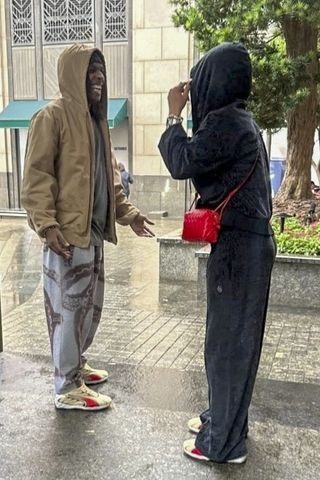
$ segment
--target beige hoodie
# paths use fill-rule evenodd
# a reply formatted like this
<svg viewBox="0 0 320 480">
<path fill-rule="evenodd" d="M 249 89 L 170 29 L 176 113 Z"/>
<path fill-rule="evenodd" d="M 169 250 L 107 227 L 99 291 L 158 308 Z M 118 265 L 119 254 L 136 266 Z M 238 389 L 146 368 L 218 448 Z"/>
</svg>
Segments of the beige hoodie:
<svg viewBox="0 0 320 480">
<path fill-rule="evenodd" d="M 84 248 L 89 245 L 94 194 L 95 164 L 95 144 L 93 127 L 86 94 L 86 75 L 91 56 L 95 50 L 104 58 L 98 49 L 80 45 L 74 45 L 64 50 L 59 59 L 58 66 L 58 75 L 61 98 L 53 101 L 33 116 L 28 134 L 22 193 L 21 197 L 22 203 L 27 212 L 30 226 L 42 237 L 44 230 L 49 226 L 58 225 L 69 244 Z M 100 123 L 105 145 L 106 168 L 109 196 L 106 228 L 104 234 L 105 240 L 117 244 L 115 221 L 123 225 L 130 224 L 139 212 L 125 197 L 121 183 L 121 178 L 115 158 L 111 151 L 110 136 L 108 125 L 104 119 Z M 105 85 L 102 94 L 102 103 L 106 105 L 107 89 Z"/>
</svg>

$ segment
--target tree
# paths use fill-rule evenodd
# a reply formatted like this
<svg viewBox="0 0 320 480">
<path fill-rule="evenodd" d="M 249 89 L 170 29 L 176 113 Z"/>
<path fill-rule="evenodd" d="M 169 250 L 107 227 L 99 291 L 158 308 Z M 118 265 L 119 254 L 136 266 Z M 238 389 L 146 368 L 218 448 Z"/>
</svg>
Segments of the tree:
<svg viewBox="0 0 320 480">
<path fill-rule="evenodd" d="M 286 174 L 278 195 L 280 201 L 309 199 L 311 195 L 310 183 L 311 177 L 311 168 L 315 131 L 317 124 L 318 90 L 320 85 L 319 70 L 320 16 L 320 0 L 169 0 L 174 7 L 174 24 L 194 33 L 199 47 L 203 52 L 224 41 L 240 41 L 245 44 L 251 55 L 253 66 L 253 89 L 250 101 L 250 107 L 262 128 L 275 129 L 287 126 L 288 132 L 288 146 Z"/>
</svg>

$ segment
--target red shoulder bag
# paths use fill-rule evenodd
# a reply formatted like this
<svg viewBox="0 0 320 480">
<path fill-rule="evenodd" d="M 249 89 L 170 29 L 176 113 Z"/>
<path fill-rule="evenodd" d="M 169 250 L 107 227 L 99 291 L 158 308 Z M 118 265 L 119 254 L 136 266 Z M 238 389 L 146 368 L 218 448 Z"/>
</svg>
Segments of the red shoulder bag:
<svg viewBox="0 0 320 480">
<path fill-rule="evenodd" d="M 183 240 L 191 242 L 204 242 L 213 244 L 217 243 L 221 227 L 221 221 L 224 210 L 230 201 L 249 179 L 253 173 L 259 157 L 259 153 L 254 164 L 248 175 L 240 185 L 230 192 L 226 198 L 214 209 L 205 208 L 193 209 L 192 208 L 199 194 L 196 194 L 195 198 L 188 212 L 184 214 L 182 237 Z"/>
</svg>

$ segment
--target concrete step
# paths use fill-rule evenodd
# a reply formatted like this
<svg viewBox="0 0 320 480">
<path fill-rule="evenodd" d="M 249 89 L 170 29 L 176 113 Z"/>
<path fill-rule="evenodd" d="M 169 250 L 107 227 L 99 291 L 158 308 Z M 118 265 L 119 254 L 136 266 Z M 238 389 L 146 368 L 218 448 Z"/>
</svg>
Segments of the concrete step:
<svg viewBox="0 0 320 480">
<path fill-rule="evenodd" d="M 148 217 L 154 219 L 168 217 L 168 211 L 152 211 L 148 212 Z"/>
<path fill-rule="evenodd" d="M 26 216 L 26 211 L 22 209 L 0 209 L 0 218 L 25 218 Z"/>
</svg>

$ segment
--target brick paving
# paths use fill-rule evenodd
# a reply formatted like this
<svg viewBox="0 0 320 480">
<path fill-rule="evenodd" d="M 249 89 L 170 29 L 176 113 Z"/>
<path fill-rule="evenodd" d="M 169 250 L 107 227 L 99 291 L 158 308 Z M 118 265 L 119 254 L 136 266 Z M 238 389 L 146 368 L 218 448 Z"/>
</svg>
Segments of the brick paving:
<svg viewBox="0 0 320 480">
<path fill-rule="evenodd" d="M 203 370 L 203 344 L 205 328 L 205 306 L 197 303 L 196 285 L 191 283 L 159 284 L 158 272 L 159 264 L 159 245 L 155 240 L 136 238 L 129 228 L 118 227 L 119 245 L 115 247 L 111 245 L 106 246 L 106 292 L 103 316 L 99 330 L 90 352 L 91 357 L 101 358 L 112 364 L 127 364 L 197 371 Z M 0 264 L 4 346 L 7 352 L 45 356 L 49 356 L 49 346 L 42 302 L 41 271 L 41 243 L 33 232 L 29 230 L 24 219 L 2 219 L 0 223 Z M 262 357 L 258 375 L 262 378 L 292 382 L 320 384 L 320 316 L 318 311 L 307 309 L 302 310 L 274 308 L 269 311 Z M 156 235 L 162 235 L 178 228 L 180 224 L 179 220 L 163 219 L 158 221 L 155 229 Z"/>
</svg>

